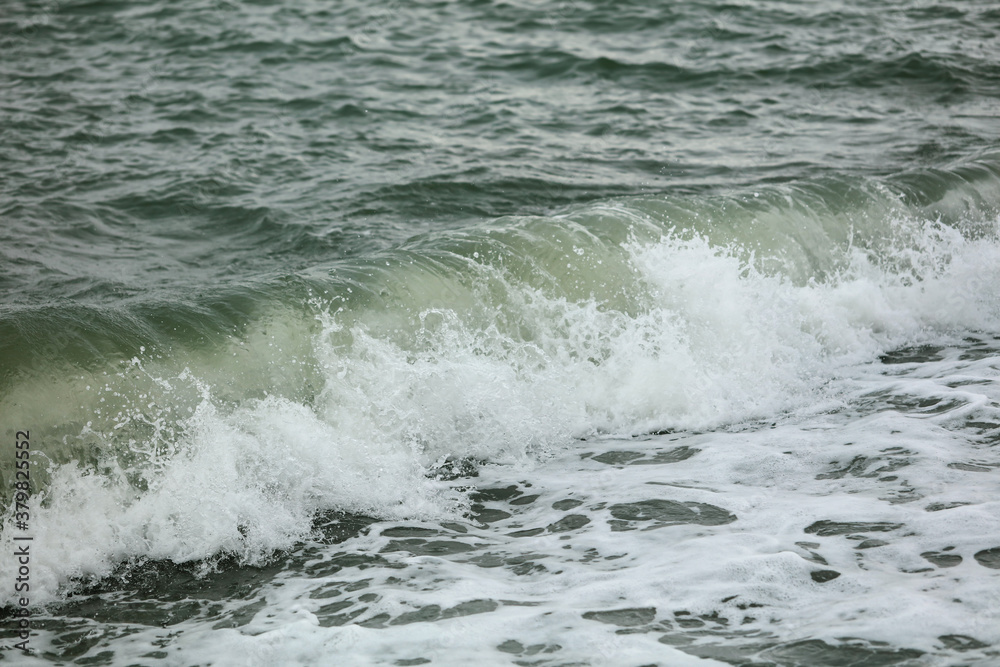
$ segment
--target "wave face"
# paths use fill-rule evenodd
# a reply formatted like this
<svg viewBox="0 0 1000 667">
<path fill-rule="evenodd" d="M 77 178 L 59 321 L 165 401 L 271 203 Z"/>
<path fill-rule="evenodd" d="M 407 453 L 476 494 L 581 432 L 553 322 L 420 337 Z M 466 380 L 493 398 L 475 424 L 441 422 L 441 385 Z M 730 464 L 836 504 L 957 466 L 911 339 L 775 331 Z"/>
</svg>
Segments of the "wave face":
<svg viewBox="0 0 1000 667">
<path fill-rule="evenodd" d="M 558 215 L 502 218 L 485 225 L 418 236 L 392 249 L 322 265 L 214 298 L 202 311 L 235 311 L 242 298 L 256 304 L 231 331 L 209 318 L 205 337 L 174 337 L 147 349 L 139 344 L 165 311 L 141 303 L 129 309 L 27 309 L 5 318 L 8 346 L 32 347 L 43 322 L 62 321 L 60 332 L 73 342 L 32 373 L 11 369 L 2 407 L 8 423 L 30 424 L 49 461 L 35 511 L 41 562 L 37 576 L 49 596 L 72 577 L 102 577 L 128 559 L 210 560 L 225 556 L 254 565 L 310 536 L 318 513 L 340 511 L 388 519 L 460 517 L 470 501 L 440 476 L 457 462 L 525 464 L 569 447 L 574 439 L 702 429 L 763 420 L 837 400 L 826 387 L 846 369 L 898 348 L 967 332 L 995 330 L 1000 322 L 1000 225 L 996 212 L 1000 175 L 995 157 L 944 170 L 908 173 L 884 181 L 829 179 L 766 187 L 724 196 L 626 197 L 571 208 Z M 139 350 L 128 360 L 102 353 L 113 342 Z M 165 315 L 182 322 L 190 308 Z"/>
</svg>

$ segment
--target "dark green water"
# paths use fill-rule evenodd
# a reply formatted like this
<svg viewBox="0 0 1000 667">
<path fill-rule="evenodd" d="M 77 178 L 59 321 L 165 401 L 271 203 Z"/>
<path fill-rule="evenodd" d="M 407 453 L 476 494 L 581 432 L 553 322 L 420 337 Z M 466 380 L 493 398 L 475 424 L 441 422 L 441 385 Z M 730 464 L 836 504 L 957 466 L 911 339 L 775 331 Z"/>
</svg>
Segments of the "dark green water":
<svg viewBox="0 0 1000 667">
<path fill-rule="evenodd" d="M 990 2 L 642 2 L 460 0 L 455 2 L 80 1 L 6 2 L 0 10 L 0 411 L 3 549 L 33 535 L 34 658 L 11 649 L 0 656 L 17 664 L 387 664 L 567 664 L 984 665 L 997 658 L 996 498 L 1000 308 L 1000 8 Z M 15 524 L 15 432 L 32 432 L 30 527 Z M 0 567 L 0 598 L 13 614 L 15 563 Z M 820 520 L 860 526 L 843 537 L 810 533 Z M 8 615 L 3 647 L 18 640 Z"/>
</svg>

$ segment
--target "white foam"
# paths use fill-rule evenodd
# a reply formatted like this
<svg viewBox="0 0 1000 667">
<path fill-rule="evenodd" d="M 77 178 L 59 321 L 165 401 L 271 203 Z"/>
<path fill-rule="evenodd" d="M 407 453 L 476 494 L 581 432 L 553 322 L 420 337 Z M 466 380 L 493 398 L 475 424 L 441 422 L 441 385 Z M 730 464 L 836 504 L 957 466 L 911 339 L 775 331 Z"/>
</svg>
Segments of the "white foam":
<svg viewBox="0 0 1000 667">
<path fill-rule="evenodd" d="M 309 535 L 316 511 L 336 509 L 388 518 L 454 516 L 465 501 L 445 486 L 425 478 L 427 467 L 449 456 L 522 464 L 561 450 L 576 439 L 601 433 L 630 434 L 659 429 L 707 429 L 781 414 L 838 399 L 827 384 L 886 349 L 970 330 L 996 329 L 1000 319 L 1000 295 L 989 286 L 1000 284 L 1000 248 L 990 237 L 972 241 L 927 223 L 920 242 L 908 247 L 902 273 L 899 254 L 883 257 L 858 251 L 838 277 L 802 285 L 756 270 L 742 249 L 721 249 L 698 237 L 628 245 L 626 254 L 634 277 L 627 309 L 596 298 L 573 301 L 540 287 L 529 287 L 494 267 L 476 265 L 481 301 L 478 316 L 463 320 L 463 310 L 425 309 L 413 329 L 400 333 L 398 318 L 355 312 L 347 329 L 339 313 L 318 312 L 319 332 L 313 335 L 311 373 L 322 377 L 322 389 L 309 399 L 273 396 L 224 401 L 217 396 L 240 397 L 239 385 L 204 387 L 195 413 L 178 421 L 172 455 L 154 460 L 158 449 L 140 441 L 130 443 L 140 462 L 131 468 L 106 459 L 104 475 L 71 463 L 55 467 L 43 506 L 32 506 L 38 554 L 38 601 L 49 600 L 69 577 L 103 576 L 121 559 L 147 557 L 187 562 L 229 552 L 253 564 Z M 742 472 L 746 479 L 794 477 L 770 451 Z M 193 375 L 147 359 L 144 370 L 159 383 L 178 382 Z M 498 317 L 497 325 L 482 325 L 482 312 Z M 293 334 L 316 329 L 307 319 Z M 11 564 L 4 562 L 0 576 L 9 576 Z M 11 531 L 4 532 L 4 548 L 10 547 Z"/>
</svg>

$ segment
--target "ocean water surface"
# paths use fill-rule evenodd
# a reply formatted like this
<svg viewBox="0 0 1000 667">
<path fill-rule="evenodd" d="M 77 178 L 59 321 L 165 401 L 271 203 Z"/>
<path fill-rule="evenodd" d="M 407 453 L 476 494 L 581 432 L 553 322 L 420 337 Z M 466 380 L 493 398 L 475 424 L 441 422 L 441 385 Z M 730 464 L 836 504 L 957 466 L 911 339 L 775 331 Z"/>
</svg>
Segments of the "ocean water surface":
<svg viewBox="0 0 1000 667">
<path fill-rule="evenodd" d="M 0 13 L 0 470 L 4 516 L 0 538 L 0 663 L 23 665 L 621 665 L 786 667 L 1000 665 L 1000 9 L 991 2 L 606 2 L 602 0 L 306 1 L 236 0 L 42 0 L 5 3 Z"/>
</svg>

